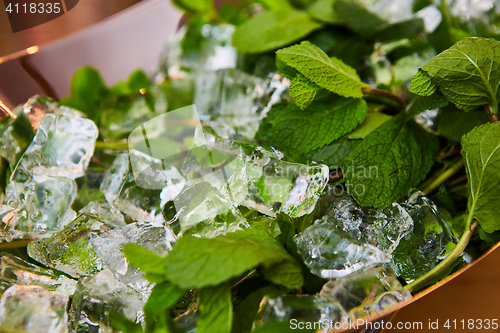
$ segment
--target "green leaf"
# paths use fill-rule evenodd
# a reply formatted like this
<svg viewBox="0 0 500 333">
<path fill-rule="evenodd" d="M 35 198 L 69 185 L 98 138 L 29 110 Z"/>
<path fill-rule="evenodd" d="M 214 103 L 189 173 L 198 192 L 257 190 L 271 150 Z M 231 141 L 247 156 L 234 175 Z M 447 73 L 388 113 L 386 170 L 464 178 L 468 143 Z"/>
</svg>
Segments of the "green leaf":
<svg viewBox="0 0 500 333">
<path fill-rule="evenodd" d="M 382 26 L 386 23 L 385 20 L 370 11 L 358 1 L 346 0 L 335 0 L 334 9 L 338 16 L 342 18 L 350 28 L 362 35 L 369 37 L 374 35 L 378 30 Z"/>
<path fill-rule="evenodd" d="M 151 83 L 147 74 L 143 72 L 145 71 L 140 70 L 136 70 L 130 74 L 128 81 L 128 86 L 131 92 L 132 91 L 138 91 L 141 89 L 145 89 L 150 87 Z"/>
<path fill-rule="evenodd" d="M 247 229 L 209 239 L 187 236 L 183 236 L 166 257 L 167 279 L 185 289 L 200 288 L 217 285 L 233 277 L 238 276 L 255 267 L 262 266 L 264 270 L 283 265 L 287 270 L 282 277 L 270 274 L 271 279 L 291 289 L 298 288 L 302 285 L 302 275 L 300 266 L 278 243 L 265 232 L 260 230 Z M 289 271 L 292 266 L 296 267 L 294 271 Z"/>
<path fill-rule="evenodd" d="M 298 107 L 292 104 L 278 115 L 274 121 L 272 132 L 273 143 L 280 149 L 300 154 L 306 153 L 322 147 L 330 143 L 353 130 L 358 124 L 362 122 L 367 112 L 367 105 L 365 101 L 361 99 L 349 99 L 341 97 L 336 97 L 335 100 L 327 104 L 313 103 L 303 111 Z"/>
<path fill-rule="evenodd" d="M 480 225 L 478 228 L 478 233 L 481 239 L 487 243 L 488 245 L 492 246 L 496 244 L 500 241 L 500 231 L 492 232 L 494 233 L 489 233 L 485 232 L 483 228 Z"/>
<path fill-rule="evenodd" d="M 476 109 L 479 105 L 491 104 L 496 110 L 498 106 L 500 77 L 500 42 L 490 39 L 473 37 L 466 38 L 457 43 L 449 49 L 441 53 L 422 67 L 422 70 L 426 72 L 432 79 L 432 81 L 447 98 L 451 102 L 464 111 L 470 111 Z"/>
<path fill-rule="evenodd" d="M 129 243 L 124 245 L 123 246 L 123 251 L 129 262 L 133 266 L 147 273 L 156 274 L 165 274 L 165 262 L 166 258 L 154 252 L 148 250 L 136 244 Z"/>
<path fill-rule="evenodd" d="M 452 105 L 451 105 L 441 110 L 440 111 L 436 119 L 437 131 L 442 135 L 448 139 L 455 142 L 460 142 L 463 135 L 469 132 L 475 127 L 489 122 L 489 116 L 485 110 L 478 110 L 470 112 L 466 112 L 458 109 Z"/>
<path fill-rule="evenodd" d="M 230 333 L 232 324 L 233 317 L 231 295 L 229 285 L 225 283 L 214 287 L 206 287 L 200 290 L 200 309 L 199 307 L 200 316 L 197 321 L 197 333 Z"/>
<path fill-rule="evenodd" d="M 288 108 L 289 104 L 285 103 L 277 103 L 269 110 L 265 118 L 263 119 L 255 136 L 256 140 L 261 144 L 270 146 L 274 146 L 272 139 L 272 129 L 274 121 L 280 113 Z"/>
<path fill-rule="evenodd" d="M 188 12 L 198 13 L 202 13 L 209 12 L 213 7 L 213 1 L 211 0 L 172 0 L 173 3 L 181 9 Z"/>
<path fill-rule="evenodd" d="M 372 132 L 359 144 L 353 150 L 346 159 L 343 168 L 346 179 L 346 188 L 361 205 L 379 207 L 396 201 L 407 194 L 410 188 L 417 186 L 424 178 L 433 164 L 433 157 L 438 148 L 437 139 L 425 131 L 412 121 L 408 121 L 408 115 L 400 114 L 382 125 Z"/>
<path fill-rule="evenodd" d="M 434 94 L 437 90 L 437 86 L 433 84 L 430 76 L 426 72 L 421 69 L 419 69 L 412 79 L 411 84 L 409 91 L 415 94 L 422 96 L 430 96 Z"/>
<path fill-rule="evenodd" d="M 327 23 L 336 24 L 343 23 L 339 16 L 335 14 L 334 8 L 334 4 L 336 0 L 318 0 L 313 3 L 307 8 L 307 12 L 316 19 L 320 20 Z"/>
<path fill-rule="evenodd" d="M 302 109 L 304 109 L 311 104 L 315 97 L 320 87 L 315 84 L 299 73 L 297 76 L 292 79 L 289 88 L 290 95 L 294 103 Z"/>
<path fill-rule="evenodd" d="M 237 27 L 233 36 L 233 44 L 239 51 L 247 53 L 257 53 L 269 51 L 285 46 L 304 37 L 314 30 L 320 28 L 322 24 L 313 21 L 307 13 L 295 10 L 282 10 L 278 11 L 269 11 L 263 12 L 251 18 L 241 25 Z"/>
<path fill-rule="evenodd" d="M 336 58 L 329 58 L 321 49 L 307 41 L 303 41 L 301 44 L 293 46 L 277 51 L 278 57 L 288 65 L 296 69 L 307 78 L 319 86 L 342 96 L 360 98 L 363 96 L 361 89 L 369 86 L 362 82 L 354 69 Z"/>
<path fill-rule="evenodd" d="M 130 333 L 142 333 L 143 331 L 142 327 L 140 323 L 135 323 L 131 321 L 121 314 L 115 311 L 116 310 L 111 310 L 108 315 L 107 318 L 111 326 L 118 331 Z"/>
<path fill-rule="evenodd" d="M 377 112 L 372 113 L 368 113 L 363 122 L 352 132 L 346 136 L 349 139 L 362 139 L 366 137 L 370 133 L 384 123 L 392 118 L 392 116 L 387 115 L 383 113 Z"/>
<path fill-rule="evenodd" d="M 425 111 L 429 110 L 433 110 L 447 106 L 449 103 L 445 97 L 441 93 L 437 93 L 430 96 L 424 97 L 420 97 L 412 104 L 408 110 L 408 114 L 413 117 Z"/>
<path fill-rule="evenodd" d="M 500 199 L 500 122 L 479 126 L 467 134 L 462 139 L 462 154 L 464 158 L 469 182 L 468 219 L 467 224 L 469 227 L 473 219 L 477 220 L 486 233 L 491 233 L 500 229 L 500 221 L 498 218 L 498 203 Z"/>
<path fill-rule="evenodd" d="M 148 329 L 152 329 L 159 317 L 167 315 L 167 310 L 172 306 L 185 294 L 185 290 L 181 289 L 177 286 L 169 282 L 163 282 L 163 283 L 155 285 L 144 307 L 145 321 Z"/>
<path fill-rule="evenodd" d="M 328 145 L 303 155 L 300 160 L 301 163 L 309 164 L 313 161 L 318 163 L 325 164 L 331 169 L 336 169 L 341 168 L 344 163 L 344 160 L 354 148 L 362 140 L 354 140 L 344 137 L 339 139 Z"/>
<path fill-rule="evenodd" d="M 259 325 L 257 328 L 252 331 L 252 333 L 289 333 L 298 332 L 311 333 L 317 331 L 314 329 L 307 329 L 305 324 L 300 326 L 305 328 L 295 327 L 288 321 L 283 322 L 271 322 Z M 309 325 L 311 326 L 315 323 L 309 321 Z"/>
</svg>

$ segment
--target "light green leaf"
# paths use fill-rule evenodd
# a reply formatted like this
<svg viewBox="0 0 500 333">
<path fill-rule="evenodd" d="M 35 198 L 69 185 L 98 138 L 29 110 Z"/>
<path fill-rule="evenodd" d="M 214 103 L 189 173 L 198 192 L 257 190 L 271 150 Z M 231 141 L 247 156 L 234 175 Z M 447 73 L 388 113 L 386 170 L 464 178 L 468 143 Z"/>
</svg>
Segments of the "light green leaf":
<svg viewBox="0 0 500 333">
<path fill-rule="evenodd" d="M 426 72 L 421 69 L 419 69 L 412 79 L 411 84 L 409 91 L 415 94 L 422 96 L 430 96 L 436 92 L 437 88 L 432 82 L 431 78 Z"/>
<path fill-rule="evenodd" d="M 305 164 L 309 164 L 313 161 L 319 163 L 327 165 L 331 170 L 337 169 L 342 167 L 343 163 L 345 157 L 347 157 L 357 144 L 361 142 L 361 140 L 352 140 L 344 137 L 339 139 L 328 145 L 303 155 L 300 161 Z"/>
<path fill-rule="evenodd" d="M 304 76 L 299 74 L 292 79 L 289 88 L 290 95 L 294 103 L 300 107 L 301 109 L 305 109 L 308 105 L 312 103 L 319 89 L 321 88 L 309 80 Z"/>
<path fill-rule="evenodd" d="M 123 251 L 129 262 L 133 266 L 147 273 L 156 274 L 165 274 L 165 262 L 166 258 L 154 252 L 148 250 L 136 244 L 128 243 L 123 246 Z"/>
<path fill-rule="evenodd" d="M 268 11 L 260 13 L 237 27 L 233 36 L 233 44 L 239 51 L 247 53 L 257 53 L 269 51 L 285 46 L 304 37 L 313 31 L 321 27 L 321 24 L 313 21 L 307 13 L 295 10 L 282 10 L 278 11 Z"/>
<path fill-rule="evenodd" d="M 228 284 L 222 284 L 217 286 L 204 288 L 200 290 L 200 309 L 199 307 L 200 316 L 197 321 L 197 333 L 230 333 L 233 319 L 232 305 L 230 287 Z"/>
<path fill-rule="evenodd" d="M 422 67 L 421 69 L 427 73 L 432 79 L 432 81 L 447 98 L 451 102 L 464 111 L 470 111 L 475 109 L 481 105 L 490 104 L 497 109 L 499 98 L 500 70 L 500 42 L 493 39 L 470 37 L 462 40 L 449 49 L 441 53 Z"/>
<path fill-rule="evenodd" d="M 361 99 L 350 99 L 341 97 L 337 97 L 334 101 L 327 104 L 313 103 L 303 111 L 295 105 L 291 104 L 275 118 L 272 130 L 273 143 L 280 149 L 300 154 L 306 153 L 322 147 L 330 143 L 353 130 L 358 124 L 362 122 L 367 112 L 367 105 L 365 101 Z"/>
<path fill-rule="evenodd" d="M 468 218 L 467 225 L 469 226 L 473 219 L 477 220 L 486 233 L 491 233 L 500 229 L 500 221 L 498 217 L 498 204 L 500 201 L 500 122 L 496 122 L 480 126 L 471 131 L 462 138 L 462 152 L 465 162 L 467 174 L 469 181 Z"/>
<path fill-rule="evenodd" d="M 323 21 L 327 23 L 336 24 L 343 23 L 339 16 L 335 14 L 334 8 L 334 4 L 336 0 L 318 0 L 313 3 L 307 8 L 307 12 L 316 19 Z"/>
<path fill-rule="evenodd" d="M 288 65 L 296 69 L 307 78 L 319 86 L 345 97 L 352 97 L 361 98 L 363 95 L 361 89 L 369 86 L 362 82 L 354 69 L 336 58 L 329 58 L 321 49 L 307 41 L 303 41 L 301 44 L 293 46 L 277 51 L 278 57 Z"/>
<path fill-rule="evenodd" d="M 372 113 L 368 113 L 363 122 L 352 132 L 345 137 L 352 139 L 363 139 L 374 130 L 384 123 L 392 118 L 392 116 L 387 115 L 383 113 L 377 112 Z"/>
<path fill-rule="evenodd" d="M 346 179 L 346 188 L 361 205 L 379 207 L 392 203 L 406 195 L 411 188 L 416 186 L 423 180 L 433 164 L 433 157 L 438 148 L 437 139 L 425 131 L 412 121 L 408 121 L 408 115 L 400 114 L 382 125 L 372 132 L 359 144 L 353 150 L 346 158 L 343 169 Z"/>
<path fill-rule="evenodd" d="M 264 270 L 274 266 L 282 266 L 289 268 L 289 262 L 293 262 L 295 268 L 294 272 L 286 271 L 280 283 L 289 288 L 298 288 L 303 284 L 301 266 L 286 252 L 284 248 L 265 232 L 260 230 L 246 229 L 209 239 L 186 236 L 182 237 L 166 257 L 167 279 L 185 289 L 200 288 L 217 285 L 233 277 L 238 276 L 255 267 L 262 266 Z M 274 276 L 273 281 L 279 278 Z"/>
<path fill-rule="evenodd" d="M 173 0 L 172 2 L 181 9 L 189 12 L 200 13 L 205 13 L 209 11 L 213 8 L 213 1 L 211 0 Z"/>
</svg>

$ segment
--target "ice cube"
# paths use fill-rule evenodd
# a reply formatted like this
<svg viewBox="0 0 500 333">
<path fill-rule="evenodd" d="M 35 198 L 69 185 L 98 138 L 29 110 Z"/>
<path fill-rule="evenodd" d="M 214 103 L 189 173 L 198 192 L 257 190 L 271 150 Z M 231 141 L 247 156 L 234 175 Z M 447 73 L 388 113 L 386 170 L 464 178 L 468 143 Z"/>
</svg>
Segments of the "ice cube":
<svg viewBox="0 0 500 333">
<path fill-rule="evenodd" d="M 101 221 L 89 216 L 82 214 L 69 224 L 62 230 L 54 235 L 50 238 L 33 242 L 28 245 L 28 253 L 30 257 L 49 267 L 57 269 L 77 278 L 84 275 L 95 274 L 105 268 L 105 264 L 97 255 L 89 241 L 94 235 L 98 235 L 112 229 L 125 226 L 125 224 L 115 220 Z"/>
<path fill-rule="evenodd" d="M 142 320 L 143 314 L 142 309 L 149 295 L 141 293 L 119 281 L 110 270 L 106 269 L 93 276 L 85 276 L 80 279 L 75 294 L 74 294 L 70 311 L 69 325 L 71 332 L 114 332 L 109 326 L 107 318 L 111 310 L 115 311 L 133 321 L 138 321 Z"/>
<path fill-rule="evenodd" d="M 93 154 L 98 131 L 96 125 L 90 120 L 81 117 L 53 114 L 46 114 L 42 119 L 39 127 L 30 145 L 26 150 L 20 160 L 14 172 L 14 176 L 18 169 L 34 175 L 42 175 L 56 177 L 63 177 L 74 179 L 83 176 Z"/>
<path fill-rule="evenodd" d="M 421 192 L 417 190 L 411 190 L 407 200 L 400 205 L 406 210 L 413 220 L 414 225 L 413 230 L 408 236 L 402 239 L 392 254 L 393 262 L 392 268 L 397 275 L 410 282 L 424 274 L 433 268 L 442 260 L 448 245 L 452 242 L 456 241 L 453 236 L 448 223 L 435 204 Z"/>
<path fill-rule="evenodd" d="M 93 201 L 79 211 L 79 214 L 83 214 L 85 215 L 101 221 L 106 221 L 113 225 L 120 226 L 125 225 L 124 218 L 120 211 L 114 206 L 103 200 L 99 200 L 97 201 Z"/>
<path fill-rule="evenodd" d="M 183 191 L 171 201 L 166 203 L 163 209 L 163 214 L 165 219 L 176 234 L 180 236 L 184 234 L 189 234 L 207 237 L 212 237 L 229 232 L 239 230 L 250 227 L 238 210 L 233 206 L 228 197 L 225 196 L 208 182 L 198 182 Z"/>
<path fill-rule="evenodd" d="M 77 281 L 70 279 L 65 276 L 50 269 L 43 268 L 32 264 L 10 254 L 2 253 L 0 260 L 0 291 L 3 292 L 9 287 L 14 284 L 23 285 L 35 285 L 43 287 L 48 290 L 56 291 L 62 294 L 70 296 L 74 293 Z"/>
<path fill-rule="evenodd" d="M 292 320 L 299 322 L 314 324 L 313 329 L 318 330 L 326 328 L 324 324 L 340 322 L 344 322 L 349 319 L 347 314 L 339 303 L 334 300 L 323 299 L 319 297 L 310 295 L 282 295 L 272 297 L 266 296 L 262 301 L 253 325 L 254 328 L 275 322 L 285 322 L 290 324 Z"/>
<path fill-rule="evenodd" d="M 9 162 L 11 170 L 15 167 L 18 160 L 31 141 L 34 134 L 33 128 L 29 120 L 19 107 L 13 111 L 16 117 L 7 117 L 2 119 L 0 129 L 0 156 Z"/>
<path fill-rule="evenodd" d="M 380 209 L 374 209 L 360 206 L 351 196 L 335 187 L 327 187 L 318 204 L 320 210 L 319 215 L 324 215 L 324 220 L 330 222 L 331 225 L 347 233 L 354 238 L 364 243 L 372 245 L 387 253 L 392 253 L 399 243 L 401 239 L 405 237 L 413 231 L 413 219 L 403 207 L 396 203 Z"/>
<path fill-rule="evenodd" d="M 160 60 L 160 69 L 164 75 L 173 79 L 186 77 L 191 74 L 196 75 L 198 72 L 206 70 L 212 71 L 224 68 L 232 68 L 236 67 L 237 53 L 236 49 L 232 45 L 232 36 L 236 26 L 225 24 L 205 24 L 201 30 L 201 36 L 203 43 L 194 47 L 190 47 L 183 43 L 184 38 L 190 38 L 186 36 L 188 30 L 187 26 L 182 27 L 166 44 Z"/>
<path fill-rule="evenodd" d="M 260 151 L 251 155 L 240 154 L 234 166 L 235 170 L 228 182 L 227 190 L 236 204 L 255 209 L 267 215 L 272 216 L 279 212 L 283 212 L 292 217 L 298 217 L 310 213 L 313 209 L 328 181 L 329 171 L 327 165 L 306 165 L 283 161 Z"/>
<path fill-rule="evenodd" d="M 375 247 L 358 241 L 348 235 L 335 227 L 326 219 L 316 220 L 315 223 L 302 232 L 296 235 L 294 239 L 297 245 L 298 252 L 304 260 L 304 262 L 311 272 L 325 279 L 334 279 L 349 275 L 357 271 L 369 268 L 381 264 L 390 262 L 391 256 Z"/>
<path fill-rule="evenodd" d="M 403 288 L 397 279 L 387 266 L 380 266 L 361 271 L 336 280 L 332 280 L 325 284 L 319 294 L 321 298 L 339 303 L 348 314 L 351 320 L 355 320 L 387 310 L 400 302 L 411 299 L 411 294 Z"/>
<path fill-rule="evenodd" d="M 233 68 L 199 73 L 196 78 L 194 101 L 201 120 L 211 126 L 218 135 L 225 138 L 243 141 L 252 141 L 259 127 L 260 122 L 266 115 L 273 104 L 281 100 L 281 96 L 288 86 L 289 81 L 277 74 L 272 74 L 266 79 L 256 77 Z"/>
<path fill-rule="evenodd" d="M 71 210 L 70 206 L 76 194 L 76 184 L 74 180 L 62 177 L 55 177 L 44 175 L 33 175 L 18 166 L 16 171 L 6 189 L 6 201 L 8 205 L 14 209 L 8 223 L 8 229 L 30 233 L 31 237 L 38 238 L 46 236 L 51 232 L 59 230 L 76 216 L 75 212 Z"/>
<path fill-rule="evenodd" d="M 19 332 L 42 333 L 50 332 L 59 333 L 67 332 L 67 319 L 66 308 L 68 301 L 68 296 L 47 290 L 41 286 L 31 285 L 14 285 L 5 291 L 0 299 L 0 326 L 3 332 Z"/>
</svg>

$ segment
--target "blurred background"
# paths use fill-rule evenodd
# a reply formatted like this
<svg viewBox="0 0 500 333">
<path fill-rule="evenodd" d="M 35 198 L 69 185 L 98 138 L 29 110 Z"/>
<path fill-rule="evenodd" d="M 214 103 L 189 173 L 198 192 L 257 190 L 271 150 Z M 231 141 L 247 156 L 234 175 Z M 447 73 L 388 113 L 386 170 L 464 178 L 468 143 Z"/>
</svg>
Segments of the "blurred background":
<svg viewBox="0 0 500 333">
<path fill-rule="evenodd" d="M 130 72 L 140 66 L 149 72 L 153 70 L 164 40 L 175 31 L 181 15 L 180 11 L 174 8 L 168 0 L 80 0 L 77 6 L 66 14 L 42 25 L 16 33 L 12 33 L 7 16 L 2 4 L 0 14 L 0 65 L 7 60 L 7 56 L 38 44 L 49 51 L 30 60 L 53 85 L 52 89 L 58 95 L 64 95 L 67 91 L 72 73 L 81 66 L 89 64 L 100 70 L 109 85 L 126 77 Z M 498 249 L 453 280 L 398 312 L 392 322 L 422 322 L 425 332 L 429 321 L 439 320 L 441 328 L 445 320 L 492 319 L 500 318 L 500 251 Z M 60 57 L 58 68 L 44 66 L 44 63 L 54 63 L 54 59 L 43 59 L 47 57 Z M 7 73 L 11 78 L 16 76 L 15 67 L 10 66 Z M 0 85 L 8 85 L 8 78 L 0 76 Z M 31 96 L 33 90 L 28 90 L 27 97 Z M 38 87 L 40 94 L 44 92 L 42 88 Z M 444 329 L 436 331 L 454 331 Z M 5 88 L 2 93 L 7 94 Z"/>
</svg>

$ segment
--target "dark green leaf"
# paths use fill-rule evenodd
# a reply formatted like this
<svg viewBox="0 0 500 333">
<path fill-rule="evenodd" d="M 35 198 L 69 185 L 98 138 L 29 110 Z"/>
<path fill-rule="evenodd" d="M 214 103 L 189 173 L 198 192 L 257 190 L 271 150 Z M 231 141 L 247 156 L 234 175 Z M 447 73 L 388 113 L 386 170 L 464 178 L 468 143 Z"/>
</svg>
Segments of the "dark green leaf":
<svg viewBox="0 0 500 333">
<path fill-rule="evenodd" d="M 462 138 L 462 154 L 464 158 L 469 182 L 468 218 L 467 225 L 470 225 L 473 220 L 477 220 L 486 233 L 491 233 L 500 229 L 500 221 L 498 218 L 498 203 L 500 199 L 500 122 L 480 126 L 471 131 Z"/>
<path fill-rule="evenodd" d="M 478 110 L 470 112 L 466 112 L 458 109 L 451 105 L 439 111 L 436 121 L 437 129 L 439 133 L 448 139 L 455 142 L 459 142 L 464 134 L 469 132 L 476 127 L 489 122 L 489 116 L 485 110 Z"/>
<path fill-rule="evenodd" d="M 492 246 L 496 244 L 500 241 L 500 231 L 492 232 L 494 233 L 489 233 L 485 232 L 483 228 L 480 225 L 478 228 L 478 233 L 481 239 L 487 243 L 488 243 L 488 245 Z"/>
<path fill-rule="evenodd" d="M 355 31 L 365 36 L 369 37 L 374 35 L 380 27 L 386 23 L 384 19 L 366 9 L 359 1 L 345 0 L 335 0 L 334 9 L 337 15 L 351 28 Z"/>
<path fill-rule="evenodd" d="M 446 98 L 440 93 L 437 93 L 427 97 L 421 97 L 416 100 L 411 106 L 408 111 L 410 116 L 415 116 L 422 112 L 429 110 L 432 110 L 444 107 L 449 104 Z"/>
<path fill-rule="evenodd" d="M 151 83 L 147 75 L 141 70 L 136 70 L 130 74 L 128 81 L 128 86 L 131 91 L 138 91 L 141 89 L 145 89 L 150 87 Z"/>
<path fill-rule="evenodd" d="M 379 207 L 396 201 L 407 194 L 410 188 L 417 186 L 424 178 L 429 171 L 433 164 L 433 157 L 438 147 L 436 138 L 426 132 L 413 122 L 407 120 L 408 115 L 400 114 L 382 125 L 372 132 L 359 144 L 353 150 L 346 159 L 343 168 L 346 179 L 346 185 L 347 189 L 361 205 Z"/>
<path fill-rule="evenodd" d="M 264 231 L 248 229 L 220 236 L 211 239 L 183 236 L 166 257 L 167 279 L 183 288 L 200 288 L 217 285 L 233 277 L 238 276 L 251 269 L 260 266 L 267 272 L 272 267 L 282 266 L 287 269 L 282 276 L 277 276 L 273 270 L 268 276 L 273 281 L 292 289 L 302 286 L 302 275 L 300 266 L 295 261 L 279 244 Z M 295 271 L 290 270 L 295 264 Z"/>
<path fill-rule="evenodd" d="M 200 309 L 199 307 L 200 316 L 197 322 L 197 333 L 230 333 L 233 319 L 232 306 L 230 287 L 228 284 L 222 284 L 217 286 L 202 288 L 200 292 Z"/>
<path fill-rule="evenodd" d="M 307 35 L 314 30 L 318 29 L 321 25 L 311 19 L 307 13 L 295 10 L 281 10 L 277 11 L 266 11 L 255 16 L 236 28 L 233 38 L 233 44 L 240 52 L 257 53 L 274 50 L 294 42 Z"/>
<path fill-rule="evenodd" d="M 300 160 L 301 163 L 309 164 L 313 161 L 318 163 L 325 164 L 331 169 L 337 169 L 342 167 L 345 158 L 354 148 L 362 140 L 352 140 L 345 137 L 339 139 L 328 145 L 303 155 Z"/>
<path fill-rule="evenodd" d="M 367 111 L 367 105 L 365 101 L 361 99 L 349 99 L 338 96 L 335 100 L 327 104 L 313 103 L 304 110 L 292 104 L 278 115 L 274 121 L 272 129 L 272 136 L 273 142 L 278 148 L 298 154 L 306 153 L 322 147 L 330 143 L 353 130 L 359 124 L 363 121 Z"/>
<path fill-rule="evenodd" d="M 345 97 L 352 97 L 361 98 L 363 95 L 361 89 L 369 86 L 362 82 L 354 69 L 336 58 L 329 58 L 321 49 L 307 41 L 303 41 L 301 44 L 293 46 L 277 51 L 278 57 L 288 65 L 294 68 L 302 74 L 308 79 L 319 86 Z"/>
<path fill-rule="evenodd" d="M 155 323 L 159 317 L 167 315 L 167 310 L 172 306 L 185 294 L 185 290 L 181 289 L 175 285 L 169 282 L 163 282 L 163 283 L 155 285 L 144 307 L 145 320 L 147 328 L 151 329 L 155 327 Z"/>
<path fill-rule="evenodd" d="M 125 317 L 114 310 L 111 310 L 108 315 L 107 318 L 111 326 L 118 331 L 130 333 L 142 333 L 143 331 L 142 327 L 140 323 L 135 323 L 131 321 Z"/>
<path fill-rule="evenodd" d="M 304 328 L 302 329 L 298 327 L 293 326 L 290 322 L 287 321 L 283 322 L 272 322 L 260 325 L 251 332 L 254 333 L 283 333 L 304 332 L 311 333 L 317 331 L 314 329 L 308 329 Z M 315 323 L 311 322 L 308 324 L 312 325 Z M 300 327 L 305 327 L 306 322 L 304 325 Z"/>
</svg>

